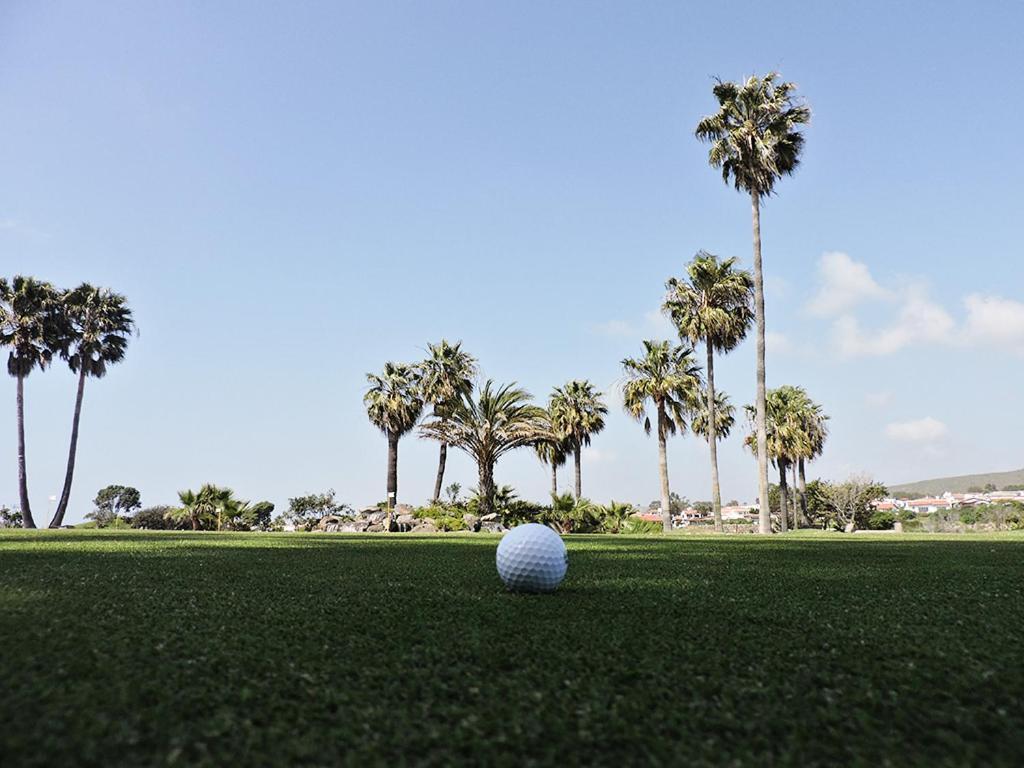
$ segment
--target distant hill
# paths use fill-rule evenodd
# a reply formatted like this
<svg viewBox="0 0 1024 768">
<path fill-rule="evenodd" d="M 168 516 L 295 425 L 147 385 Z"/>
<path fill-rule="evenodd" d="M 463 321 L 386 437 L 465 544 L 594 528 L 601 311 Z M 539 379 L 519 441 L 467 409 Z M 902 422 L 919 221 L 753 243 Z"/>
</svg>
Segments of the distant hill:
<svg viewBox="0 0 1024 768">
<path fill-rule="evenodd" d="M 921 496 L 941 494 L 945 491 L 958 492 L 965 492 L 971 487 L 979 487 L 983 488 L 988 484 L 992 484 L 1001 490 L 1007 485 L 1024 484 L 1024 469 L 1019 470 L 981 474 L 976 474 L 939 478 L 889 486 L 890 493 L 909 493 Z"/>
</svg>

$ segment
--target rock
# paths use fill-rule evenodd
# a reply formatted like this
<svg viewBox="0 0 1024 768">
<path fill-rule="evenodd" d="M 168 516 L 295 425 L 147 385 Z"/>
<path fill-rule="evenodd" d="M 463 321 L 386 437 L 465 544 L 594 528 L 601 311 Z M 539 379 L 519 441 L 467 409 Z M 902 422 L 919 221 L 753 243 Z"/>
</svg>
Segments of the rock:
<svg viewBox="0 0 1024 768">
<path fill-rule="evenodd" d="M 378 507 L 374 506 L 368 506 L 360 509 L 358 512 L 359 515 L 365 517 L 379 512 Z"/>
<path fill-rule="evenodd" d="M 387 516 L 386 512 L 378 511 L 365 515 L 365 518 L 371 525 L 380 524 L 385 520 Z"/>
<path fill-rule="evenodd" d="M 468 530 L 476 532 L 480 530 L 481 521 L 477 516 L 470 513 L 467 513 L 463 515 L 462 519 Z"/>
<path fill-rule="evenodd" d="M 480 520 L 482 522 L 491 522 L 495 521 L 499 519 L 498 513 L 492 513 L 494 512 L 488 514 L 481 517 Z"/>
<path fill-rule="evenodd" d="M 899 521 L 895 521 L 893 527 L 894 531 L 898 533 L 903 533 L 903 523 Z"/>
<path fill-rule="evenodd" d="M 411 533 L 437 533 L 437 527 L 432 521 L 424 520 L 410 530 Z"/>
<path fill-rule="evenodd" d="M 406 524 L 405 525 L 415 526 L 418 522 L 416 517 L 411 513 L 404 513 L 397 516 L 397 523 L 400 525 Z"/>
<path fill-rule="evenodd" d="M 369 525 L 365 528 L 365 532 L 370 533 L 384 532 L 384 525 L 381 523 L 375 523 Z"/>
<path fill-rule="evenodd" d="M 397 504 L 394 509 L 395 514 L 399 516 L 406 515 L 413 515 L 414 509 L 411 505 L 407 504 Z"/>
<path fill-rule="evenodd" d="M 500 533 L 507 530 L 505 526 L 498 520 L 490 520 L 485 522 L 481 522 L 478 530 L 490 533 Z"/>
<path fill-rule="evenodd" d="M 352 523 L 352 528 L 353 532 L 365 532 L 369 525 L 368 521 L 364 520 L 357 520 Z"/>
</svg>

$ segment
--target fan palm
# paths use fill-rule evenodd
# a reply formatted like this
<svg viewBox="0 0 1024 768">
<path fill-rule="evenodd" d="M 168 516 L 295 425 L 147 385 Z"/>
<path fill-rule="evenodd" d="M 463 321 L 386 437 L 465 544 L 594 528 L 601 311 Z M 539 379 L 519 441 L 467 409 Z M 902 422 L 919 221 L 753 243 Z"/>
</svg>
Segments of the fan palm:
<svg viewBox="0 0 1024 768">
<path fill-rule="evenodd" d="M 760 200 L 774 192 L 775 185 L 783 175 L 792 174 L 798 166 L 804 138 L 798 127 L 810 121 L 810 110 L 795 100 L 795 84 L 779 81 L 776 72 L 762 77 L 752 76 L 742 83 L 718 81 L 712 91 L 720 107 L 715 114 L 704 117 L 694 130 L 698 140 L 710 142 L 709 165 L 721 169 L 723 181 L 750 195 L 752 209 L 755 315 L 757 330 L 756 357 L 757 392 L 755 406 L 755 440 L 757 445 L 760 533 L 771 533 L 768 503 L 765 360 L 765 317 L 760 226 Z"/>
<path fill-rule="evenodd" d="M 721 440 L 726 438 L 735 424 L 735 407 L 731 404 L 729 396 L 720 390 L 715 392 L 713 413 L 715 426 L 714 433 L 717 440 Z M 710 440 L 709 417 L 706 389 L 700 393 L 700 401 L 691 416 L 691 428 L 694 433 L 706 440 Z"/>
<path fill-rule="evenodd" d="M 59 293 L 49 284 L 30 277 L 17 276 L 10 281 L 0 278 L 0 347 L 8 348 L 8 373 L 17 379 L 16 394 L 19 492 L 23 527 L 36 528 L 28 496 L 24 416 L 24 381 L 33 370 L 47 368 L 54 354 L 59 353 L 64 336 L 62 315 L 60 311 Z"/>
<path fill-rule="evenodd" d="M 782 533 L 788 531 L 789 499 L 789 490 L 786 472 L 796 457 L 806 450 L 806 439 L 800 415 L 807 394 L 799 387 L 786 385 L 766 392 L 766 444 L 767 458 L 779 469 L 780 511 L 780 525 Z M 756 454 L 758 450 L 756 431 L 752 431 L 745 442 Z M 756 406 L 748 404 L 745 408 L 749 422 L 754 426 L 756 417 Z"/>
<path fill-rule="evenodd" d="M 69 501 L 74 473 L 84 388 L 87 377 L 101 378 L 106 374 L 108 366 L 123 361 L 130 337 L 135 327 L 131 312 L 124 296 L 108 290 L 83 284 L 63 295 L 62 301 L 67 339 L 62 354 L 72 371 L 78 374 L 78 382 L 64 486 L 56 510 L 49 527 L 56 528 L 62 524 Z"/>
<path fill-rule="evenodd" d="M 181 506 L 170 510 L 166 513 L 165 517 L 177 521 L 185 520 L 189 522 L 193 531 L 199 530 L 201 524 L 211 521 L 216 511 L 216 502 L 209 490 L 214 487 L 205 483 L 197 493 L 189 489 L 178 493 Z"/>
<path fill-rule="evenodd" d="M 604 417 L 609 412 L 602 400 L 602 393 L 598 392 L 590 382 L 585 380 L 572 380 L 562 387 L 555 388 L 550 399 L 549 408 L 552 426 L 556 434 L 566 441 L 574 456 L 575 478 L 575 498 L 581 499 L 581 456 L 582 448 L 590 445 L 592 436 L 602 431 L 605 425 Z"/>
<path fill-rule="evenodd" d="M 716 531 L 722 532 L 720 481 L 718 468 L 715 406 L 717 401 L 714 378 L 714 352 L 730 352 L 744 339 L 753 319 L 753 280 L 749 272 L 735 268 L 736 258 L 720 260 L 715 256 L 701 250 L 687 267 L 687 276 L 681 280 L 671 278 L 666 285 L 668 292 L 663 309 L 669 314 L 681 337 L 695 345 L 701 343 L 705 344 L 707 380 L 705 409 L 709 417 L 704 423 L 709 429 L 708 441 L 711 465 L 713 515 Z"/>
<path fill-rule="evenodd" d="M 822 406 L 812 400 L 804 392 L 804 397 L 798 409 L 798 417 L 803 433 L 802 450 L 796 458 L 796 464 L 793 471 L 798 471 L 799 477 L 795 483 L 799 500 L 800 513 L 806 522 L 807 515 L 805 462 L 812 461 L 822 454 L 828 434 L 828 424 L 829 416 L 825 414 Z"/>
<path fill-rule="evenodd" d="M 566 463 L 568 457 L 569 449 L 566 440 L 557 436 L 551 424 L 550 412 L 546 409 L 542 409 L 549 431 L 540 439 L 533 446 L 537 456 L 542 463 L 549 466 L 551 470 L 551 495 L 554 497 L 558 495 L 558 469 Z"/>
<path fill-rule="evenodd" d="M 384 433 L 388 442 L 388 454 L 386 488 L 387 492 L 387 527 L 390 531 L 393 507 L 397 502 L 398 476 L 398 446 L 400 438 L 414 428 L 421 415 L 424 406 L 420 391 L 420 378 L 417 366 L 407 364 L 387 362 L 381 375 L 366 374 L 370 387 L 364 397 L 364 403 L 370 421 Z"/>
<path fill-rule="evenodd" d="M 666 532 L 671 530 L 671 504 L 667 462 L 667 439 L 669 435 L 686 431 L 686 415 L 696 407 L 699 401 L 701 386 L 700 367 L 695 364 L 692 346 L 673 346 L 667 341 L 646 341 L 644 343 L 644 355 L 636 359 L 627 358 L 621 362 L 627 379 L 623 387 L 624 407 L 629 414 L 642 423 L 648 435 L 651 431 L 651 420 L 647 413 L 648 400 L 654 405 L 657 429 L 663 527 Z"/>
<path fill-rule="evenodd" d="M 472 391 L 472 379 L 477 373 L 477 361 L 472 355 L 461 349 L 461 341 L 451 345 L 446 339 L 437 344 L 428 344 L 429 357 L 420 364 L 422 398 L 425 402 L 433 405 L 434 417 L 444 418 L 456 400 L 464 394 Z M 439 460 L 432 503 L 436 505 L 441 495 L 447 455 L 447 445 L 443 440 L 440 444 Z"/>
<path fill-rule="evenodd" d="M 479 510 L 482 517 L 494 511 L 495 499 L 494 468 L 499 458 L 510 451 L 521 447 L 533 445 L 551 433 L 543 409 L 530 403 L 531 395 L 513 384 L 497 386 L 489 379 L 479 391 L 478 398 L 466 392 L 455 402 L 445 418 L 435 417 L 420 426 L 421 437 L 442 441 L 465 452 L 476 461 L 478 469 L 478 481 Z"/>
</svg>

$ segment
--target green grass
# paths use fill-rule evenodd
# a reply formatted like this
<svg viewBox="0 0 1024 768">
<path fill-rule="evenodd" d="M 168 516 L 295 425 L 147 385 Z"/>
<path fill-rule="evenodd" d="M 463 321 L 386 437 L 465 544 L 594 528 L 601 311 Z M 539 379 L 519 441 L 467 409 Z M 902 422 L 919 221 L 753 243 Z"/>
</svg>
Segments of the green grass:
<svg viewBox="0 0 1024 768">
<path fill-rule="evenodd" d="M 0 534 L 0 762 L 4 765 L 452 765 L 784 764 L 789 765 L 1020 765 L 1024 751 L 1024 536 L 973 537 L 571 537 L 569 578 L 554 596 L 518 596 L 504 592 L 494 572 L 495 537 L 348 537 L 340 535 L 178 534 L 87 531 Z"/>
</svg>

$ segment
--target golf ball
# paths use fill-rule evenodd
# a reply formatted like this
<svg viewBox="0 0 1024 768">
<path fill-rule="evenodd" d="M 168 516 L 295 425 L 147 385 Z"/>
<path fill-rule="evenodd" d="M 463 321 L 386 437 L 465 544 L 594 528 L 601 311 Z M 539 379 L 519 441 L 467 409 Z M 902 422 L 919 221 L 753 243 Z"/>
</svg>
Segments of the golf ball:
<svg viewBox="0 0 1024 768">
<path fill-rule="evenodd" d="M 535 523 L 529 523 L 518 526 L 507 533 L 498 544 L 496 559 L 498 573 L 505 585 L 512 591 L 531 592 L 549 592 L 555 590 L 565 577 L 568 565 L 568 556 L 566 548 L 560 536 L 547 526 Z"/>
</svg>

